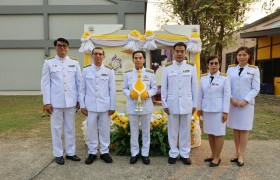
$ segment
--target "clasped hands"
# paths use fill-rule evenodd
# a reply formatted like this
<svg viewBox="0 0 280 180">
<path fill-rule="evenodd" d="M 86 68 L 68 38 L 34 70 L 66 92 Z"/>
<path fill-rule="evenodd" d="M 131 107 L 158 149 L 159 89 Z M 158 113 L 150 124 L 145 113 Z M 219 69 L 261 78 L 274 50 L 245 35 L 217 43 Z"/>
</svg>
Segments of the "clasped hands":
<svg viewBox="0 0 280 180">
<path fill-rule="evenodd" d="M 240 101 L 240 102 L 233 98 L 230 99 L 232 100 L 230 100 L 233 105 L 237 107 L 245 107 L 248 103 L 248 102 L 244 100 Z"/>
</svg>

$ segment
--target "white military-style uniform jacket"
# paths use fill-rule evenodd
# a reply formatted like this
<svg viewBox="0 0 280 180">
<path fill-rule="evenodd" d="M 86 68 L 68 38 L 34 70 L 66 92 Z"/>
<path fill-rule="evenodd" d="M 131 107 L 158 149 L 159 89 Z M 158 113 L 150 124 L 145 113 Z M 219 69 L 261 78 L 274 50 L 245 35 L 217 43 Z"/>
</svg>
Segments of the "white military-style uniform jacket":
<svg viewBox="0 0 280 180">
<path fill-rule="evenodd" d="M 259 93 L 260 89 L 260 74 L 259 70 L 257 66 L 247 64 L 242 72 L 239 77 L 239 72 L 240 66 L 238 65 L 232 64 L 234 65 L 230 65 L 227 71 L 227 73 L 230 77 L 231 85 L 231 97 L 234 98 L 239 101 L 245 100 L 246 101 L 250 104 L 254 104 L 256 95 Z"/>
<path fill-rule="evenodd" d="M 41 86 L 41 91 L 43 95 L 43 101 L 44 105 L 51 104 L 55 108 L 68 108 L 77 106 L 81 76 L 81 72 L 79 62 L 75 60 L 73 60 L 74 58 L 67 56 L 64 58 L 60 58 L 57 54 L 56 56 L 49 58 L 45 60 L 42 73 Z"/>
<path fill-rule="evenodd" d="M 80 106 L 81 108 L 85 108 L 89 111 L 98 112 L 105 112 L 111 110 L 115 110 L 116 108 L 116 98 L 115 79 L 114 70 L 109 66 L 108 65 L 104 66 L 103 64 L 99 67 L 98 67 L 93 64 L 84 68 L 82 74 L 82 78 L 79 96 L 80 98 Z"/>
<path fill-rule="evenodd" d="M 138 77 L 138 72 L 135 68 L 132 70 L 126 71 L 124 79 L 123 89 L 123 93 L 127 98 L 126 109 L 126 113 L 129 114 L 136 115 L 149 114 L 153 112 L 154 110 L 152 101 L 151 97 L 155 95 L 157 92 L 157 85 L 155 81 L 155 75 L 153 71 L 153 70 L 142 68 L 142 80 L 146 86 L 146 91 L 147 89 L 149 97 L 145 100 L 142 100 L 142 104 L 143 110 L 144 111 L 140 112 L 135 111 L 136 103 L 134 99 L 133 101 L 130 97 L 130 92 L 133 88 L 134 83 L 137 81 Z"/>
<path fill-rule="evenodd" d="M 180 64 L 174 60 L 173 62 L 166 65 L 163 71 L 162 79 L 161 94 L 162 104 L 163 108 L 169 108 L 170 114 L 192 114 L 192 108 L 197 106 L 197 92 L 198 88 L 197 73 L 196 68 L 191 62 L 183 60 Z"/>
<path fill-rule="evenodd" d="M 201 75 L 200 86 L 198 94 L 198 102 L 197 106 L 198 110 L 201 110 L 205 112 L 221 112 L 228 113 L 229 111 L 231 93 L 230 84 L 230 80 L 229 78 L 226 74 L 218 72 L 212 75 L 214 77 L 211 83 L 210 73 L 206 73 Z"/>
</svg>

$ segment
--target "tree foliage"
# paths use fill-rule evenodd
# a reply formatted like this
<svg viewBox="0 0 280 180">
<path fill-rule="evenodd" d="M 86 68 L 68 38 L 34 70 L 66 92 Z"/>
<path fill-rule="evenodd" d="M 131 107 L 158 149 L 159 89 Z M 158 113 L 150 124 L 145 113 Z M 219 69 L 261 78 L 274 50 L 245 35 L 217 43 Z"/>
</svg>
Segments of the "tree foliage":
<svg viewBox="0 0 280 180">
<path fill-rule="evenodd" d="M 201 54 L 202 59 L 204 59 L 210 55 L 215 54 L 222 56 L 222 49 L 232 40 L 232 36 L 245 20 L 245 13 L 249 8 L 250 4 L 256 1 L 250 0 L 168 0 L 160 7 L 163 7 L 163 11 L 168 11 L 173 10 L 173 15 L 179 16 L 183 23 L 187 25 L 196 24 L 200 24 L 200 30 L 201 38 L 203 46 L 203 50 Z M 201 63 L 204 64 L 204 62 Z"/>
</svg>

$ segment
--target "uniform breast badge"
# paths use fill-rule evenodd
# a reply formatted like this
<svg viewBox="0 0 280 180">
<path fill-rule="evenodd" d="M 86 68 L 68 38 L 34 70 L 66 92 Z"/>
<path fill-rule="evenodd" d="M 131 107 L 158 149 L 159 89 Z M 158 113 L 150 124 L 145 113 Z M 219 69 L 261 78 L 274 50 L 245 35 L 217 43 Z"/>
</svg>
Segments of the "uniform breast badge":
<svg viewBox="0 0 280 180">
<path fill-rule="evenodd" d="M 149 78 L 146 74 L 143 78 L 143 81 L 149 81 Z"/>
</svg>

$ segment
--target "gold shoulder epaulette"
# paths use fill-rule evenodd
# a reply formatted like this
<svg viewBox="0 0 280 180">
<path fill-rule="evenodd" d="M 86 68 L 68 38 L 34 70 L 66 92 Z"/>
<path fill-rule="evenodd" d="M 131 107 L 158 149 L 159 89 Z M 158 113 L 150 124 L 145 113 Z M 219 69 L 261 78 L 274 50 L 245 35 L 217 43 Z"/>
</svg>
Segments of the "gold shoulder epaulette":
<svg viewBox="0 0 280 180">
<path fill-rule="evenodd" d="M 88 65 L 87 65 L 82 68 L 85 68 L 92 66 L 90 65 L 92 64 Z"/>
<path fill-rule="evenodd" d="M 105 67 L 112 70 L 113 68 L 110 64 L 106 64 L 108 65 L 105 65 Z"/>
<path fill-rule="evenodd" d="M 154 73 L 155 72 L 151 69 L 146 69 L 146 72 Z"/>
<path fill-rule="evenodd" d="M 203 73 L 205 74 L 201 74 L 201 77 L 206 76 L 209 74 L 207 73 Z"/>
<path fill-rule="evenodd" d="M 194 64 L 190 61 L 189 60 L 185 62 L 188 64 L 194 66 Z"/>
<path fill-rule="evenodd" d="M 165 67 L 169 66 L 173 64 L 172 60 L 171 62 L 167 62 L 165 65 Z"/>
<path fill-rule="evenodd" d="M 232 64 L 227 67 L 236 67 L 236 64 Z"/>
<path fill-rule="evenodd" d="M 131 70 L 133 69 L 129 70 L 128 70 L 123 73 L 126 73 L 133 71 Z"/>
<path fill-rule="evenodd" d="M 49 60 L 54 58 L 56 56 L 48 56 L 50 57 L 46 57 L 45 60 Z"/>
<path fill-rule="evenodd" d="M 221 76 L 223 76 L 227 77 L 228 75 L 225 73 L 220 73 Z"/>
<path fill-rule="evenodd" d="M 78 60 L 78 58 L 76 57 L 70 56 L 70 59 L 74 60 Z"/>
<path fill-rule="evenodd" d="M 254 65 L 249 65 L 249 67 L 257 69 L 256 68 L 258 67 Z"/>
</svg>

